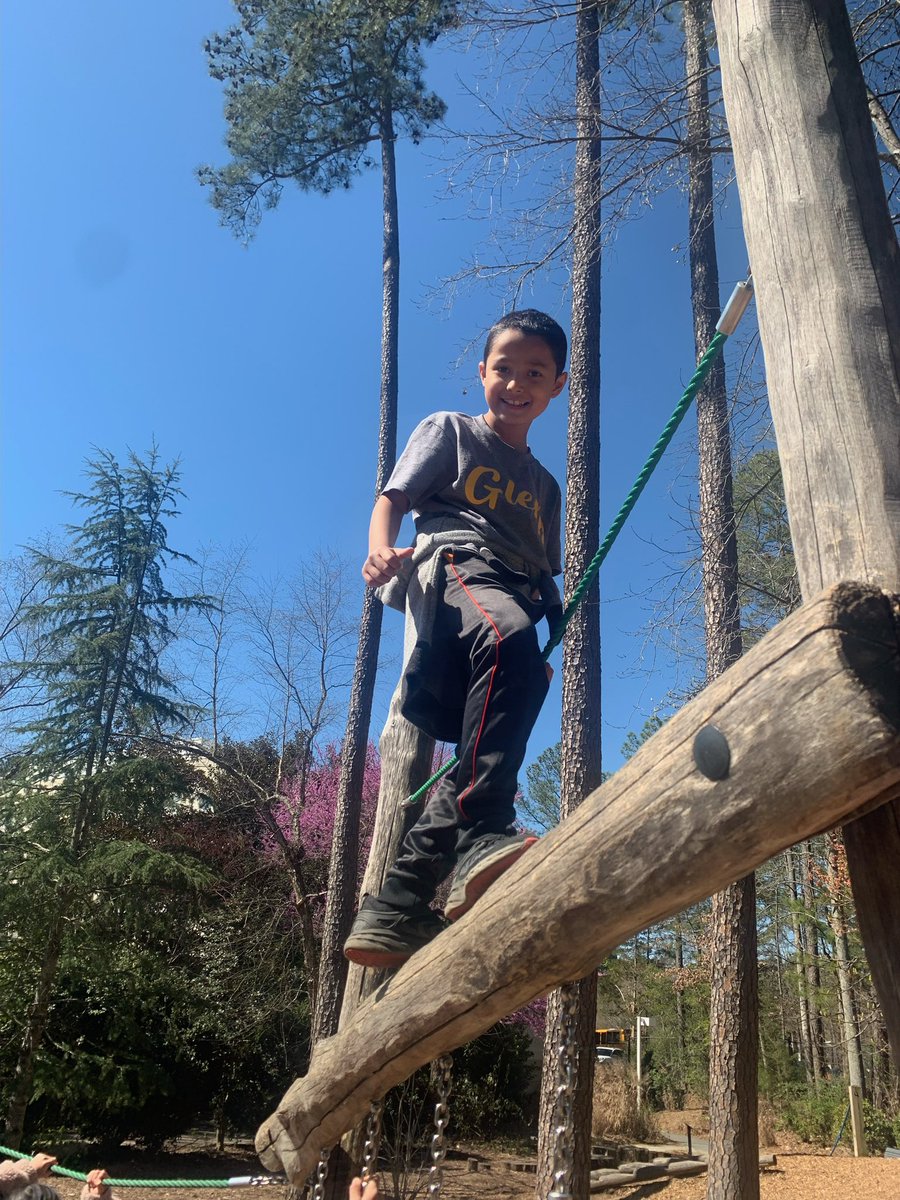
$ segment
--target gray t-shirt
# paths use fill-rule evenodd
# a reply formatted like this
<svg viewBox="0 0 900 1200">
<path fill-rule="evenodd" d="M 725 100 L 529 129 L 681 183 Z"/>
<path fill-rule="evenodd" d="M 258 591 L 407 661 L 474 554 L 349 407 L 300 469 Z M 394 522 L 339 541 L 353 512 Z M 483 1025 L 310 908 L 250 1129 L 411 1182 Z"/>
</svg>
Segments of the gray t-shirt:
<svg viewBox="0 0 900 1200">
<path fill-rule="evenodd" d="M 449 517 L 461 528 L 471 529 L 502 558 L 504 550 L 514 560 L 521 559 L 539 572 L 554 575 L 561 573 L 560 523 L 561 495 L 557 482 L 528 450 L 517 451 L 492 430 L 483 417 L 451 412 L 438 412 L 426 418 L 415 428 L 384 489 L 400 491 L 408 498 L 419 533 L 447 527 Z"/>
</svg>

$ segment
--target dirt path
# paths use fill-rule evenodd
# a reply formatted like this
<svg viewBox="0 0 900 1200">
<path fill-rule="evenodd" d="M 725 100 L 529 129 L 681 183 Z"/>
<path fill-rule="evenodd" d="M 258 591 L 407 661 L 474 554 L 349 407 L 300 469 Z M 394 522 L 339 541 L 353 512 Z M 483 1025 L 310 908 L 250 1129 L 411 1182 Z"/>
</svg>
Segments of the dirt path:
<svg viewBox="0 0 900 1200">
<path fill-rule="evenodd" d="M 761 1172 L 761 1200 L 900 1200 L 900 1159 L 856 1159 L 843 1151 L 830 1158 L 826 1152 L 786 1151 L 774 1146 L 778 1164 Z M 535 1175 L 507 1168 L 508 1155 L 478 1149 L 484 1161 L 477 1172 L 470 1171 L 465 1159 L 446 1163 L 442 1200 L 534 1200 Z M 286 1200 L 287 1188 L 274 1186 L 265 1188 L 217 1189 L 120 1189 L 119 1200 Z M 702 1176 L 689 1179 L 625 1185 L 599 1194 L 612 1200 L 705 1200 L 707 1180 Z M 226 1163 L 213 1159 L 206 1162 L 207 1171 L 198 1170 L 192 1163 L 192 1176 L 221 1177 L 253 1169 L 249 1164 Z M 65 1200 L 78 1200 L 81 1184 L 54 1176 L 53 1182 Z M 128 1170 L 125 1162 L 109 1164 L 121 1178 L 139 1174 L 150 1176 L 146 1161 L 138 1169 Z M 152 1174 L 164 1179 L 175 1175 L 172 1156 Z M 383 1200 L 392 1196 L 387 1178 L 382 1187 Z M 417 1194 L 420 1200 L 428 1187 L 425 1179 Z"/>
</svg>

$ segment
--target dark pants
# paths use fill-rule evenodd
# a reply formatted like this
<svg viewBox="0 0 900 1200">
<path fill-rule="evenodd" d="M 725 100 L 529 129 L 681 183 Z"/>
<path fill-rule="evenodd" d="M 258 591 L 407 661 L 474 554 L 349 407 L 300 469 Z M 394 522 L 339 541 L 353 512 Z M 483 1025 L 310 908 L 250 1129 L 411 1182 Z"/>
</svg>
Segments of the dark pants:
<svg viewBox="0 0 900 1200">
<path fill-rule="evenodd" d="M 517 778 L 532 729 L 549 687 L 534 623 L 543 615 L 543 603 L 531 600 L 528 582 L 502 565 L 459 551 L 446 555 L 442 591 L 427 647 L 427 665 L 421 655 L 411 677 L 402 709 L 407 718 L 430 733 L 448 728 L 448 713 L 456 712 L 457 765 L 436 787 L 419 819 L 409 833 L 377 899 L 393 907 L 409 908 L 433 900 L 436 889 L 462 856 L 484 833 L 514 833 Z M 439 716 L 429 720 L 429 704 Z"/>
</svg>

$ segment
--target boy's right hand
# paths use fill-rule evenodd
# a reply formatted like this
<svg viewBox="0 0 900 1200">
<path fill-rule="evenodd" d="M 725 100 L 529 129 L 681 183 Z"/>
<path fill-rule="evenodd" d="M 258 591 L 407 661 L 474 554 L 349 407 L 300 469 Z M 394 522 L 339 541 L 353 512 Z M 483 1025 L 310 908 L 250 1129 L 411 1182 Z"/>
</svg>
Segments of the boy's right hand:
<svg viewBox="0 0 900 1200">
<path fill-rule="evenodd" d="M 57 1165 L 57 1158 L 44 1153 L 38 1153 L 32 1157 L 32 1163 L 40 1176 L 48 1174 L 53 1166 Z"/>
<path fill-rule="evenodd" d="M 377 587 L 387 583 L 398 574 L 404 560 L 410 558 L 414 551 L 414 547 L 399 548 L 390 546 L 382 546 L 371 550 L 362 568 L 362 573 L 367 585 L 371 587 Z"/>
</svg>

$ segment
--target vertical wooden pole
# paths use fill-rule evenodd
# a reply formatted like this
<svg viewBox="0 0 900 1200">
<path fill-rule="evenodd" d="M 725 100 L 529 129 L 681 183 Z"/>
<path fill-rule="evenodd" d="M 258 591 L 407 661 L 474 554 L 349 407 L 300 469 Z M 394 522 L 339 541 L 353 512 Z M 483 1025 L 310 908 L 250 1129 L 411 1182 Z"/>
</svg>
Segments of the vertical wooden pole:
<svg viewBox="0 0 900 1200">
<path fill-rule="evenodd" d="M 865 1134 L 861 1090 L 858 1086 L 849 1085 L 849 1099 L 854 1153 L 855 1157 L 868 1157 L 868 1152 Z"/>
<path fill-rule="evenodd" d="M 889 217 L 864 87 L 845 4 L 836 0 L 713 0 L 726 109 L 730 126 L 747 243 L 753 269 L 771 405 L 782 464 L 795 553 L 804 598 L 837 579 L 861 579 L 900 592 L 900 249 Z M 900 804 L 895 801 L 844 829 L 860 926 L 897 1063 L 900 1059 Z"/>
</svg>

